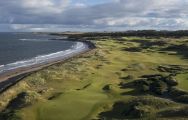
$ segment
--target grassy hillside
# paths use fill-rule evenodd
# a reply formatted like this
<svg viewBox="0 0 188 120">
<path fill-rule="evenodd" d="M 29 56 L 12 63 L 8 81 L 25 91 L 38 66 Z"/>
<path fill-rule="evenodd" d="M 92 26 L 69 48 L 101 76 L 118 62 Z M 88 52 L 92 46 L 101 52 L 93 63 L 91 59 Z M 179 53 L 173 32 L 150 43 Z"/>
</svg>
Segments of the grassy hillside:
<svg viewBox="0 0 188 120">
<path fill-rule="evenodd" d="M 106 39 L 99 39 L 94 41 L 96 45 L 96 49 L 65 62 L 54 65 L 34 73 L 23 80 L 0 95 L 0 105 L 3 111 L 2 111 L 0 116 L 4 119 L 9 118 L 16 120 L 71 120 L 110 119 L 152 119 L 156 118 L 161 119 L 181 119 L 188 118 L 188 81 L 188 52 L 188 39 L 184 38 L 179 39 L 171 38 L 163 38 L 157 39 L 151 38 L 125 37 L 121 39 L 112 38 Z"/>
</svg>

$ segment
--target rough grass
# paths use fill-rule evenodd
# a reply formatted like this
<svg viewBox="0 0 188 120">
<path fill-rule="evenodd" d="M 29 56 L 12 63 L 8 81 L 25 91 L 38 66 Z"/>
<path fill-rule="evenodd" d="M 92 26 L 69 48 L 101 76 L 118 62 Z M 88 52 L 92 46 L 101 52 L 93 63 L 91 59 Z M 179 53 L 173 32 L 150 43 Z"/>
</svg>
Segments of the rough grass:
<svg viewBox="0 0 188 120">
<path fill-rule="evenodd" d="M 187 90 L 188 92 L 188 73 L 182 73 L 184 74 L 180 74 L 176 76 L 177 79 L 179 83 L 178 87 L 184 90 Z"/>
<path fill-rule="evenodd" d="M 151 96 L 141 96 L 134 91 L 134 88 L 127 88 L 121 89 L 119 85 L 121 82 L 128 83 L 138 78 L 143 75 L 158 74 L 169 74 L 169 73 L 158 71 L 158 65 L 188 65 L 188 60 L 179 54 L 171 54 L 167 51 L 160 51 L 160 48 L 167 47 L 174 44 L 182 44 L 179 39 L 168 40 L 170 39 L 161 38 L 159 43 L 154 39 L 139 38 L 136 37 L 132 38 L 122 38 L 125 40 L 117 41 L 116 39 L 96 40 L 95 43 L 98 48 L 78 57 L 72 59 L 64 63 L 60 63 L 49 67 L 32 74 L 11 88 L 0 96 L 0 101 L 3 107 L 13 98 L 22 91 L 31 91 L 36 93 L 40 98 L 31 105 L 16 111 L 16 114 L 24 120 L 86 120 L 99 118 L 101 113 L 113 110 L 113 106 L 116 102 L 121 101 L 126 104 L 132 101 L 140 100 L 143 104 L 137 107 L 143 112 L 145 107 L 153 113 L 143 117 L 149 118 L 155 116 L 160 112 L 165 109 L 169 109 L 173 106 L 182 106 L 178 103 L 172 102 L 173 101 Z M 185 85 L 187 76 L 187 74 L 180 75 L 176 76 L 180 84 L 178 87 L 188 90 L 188 86 Z M 131 48 L 139 48 L 139 51 L 131 51 Z M 16 90 L 11 95 L 5 95 L 11 91 Z M 157 106 L 163 107 L 164 109 L 158 109 Z M 126 118 L 126 116 L 120 116 L 120 118 Z M 108 90 L 103 88 L 107 86 Z M 163 43 L 163 40 L 168 42 Z M 2 98 L 3 95 L 6 98 Z M 164 116 L 168 118 L 168 115 Z"/>
</svg>

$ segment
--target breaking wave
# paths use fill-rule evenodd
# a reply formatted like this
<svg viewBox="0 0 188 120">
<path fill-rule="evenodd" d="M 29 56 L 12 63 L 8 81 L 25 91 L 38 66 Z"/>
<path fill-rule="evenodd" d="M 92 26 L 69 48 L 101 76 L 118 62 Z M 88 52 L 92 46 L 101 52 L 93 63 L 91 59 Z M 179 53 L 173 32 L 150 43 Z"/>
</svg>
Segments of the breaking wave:
<svg viewBox="0 0 188 120">
<path fill-rule="evenodd" d="M 43 64 L 50 62 L 51 62 L 63 59 L 70 57 L 72 57 L 75 53 L 79 53 L 82 52 L 88 48 L 88 47 L 85 43 L 79 42 L 77 42 L 77 43 L 70 48 L 71 49 L 66 50 L 53 53 L 50 54 L 37 56 L 31 59 L 20 61 L 19 61 L 12 63 L 4 65 L 0 65 L 0 73 L 7 72 L 11 70 L 14 70 L 18 68 L 22 68 L 32 66 L 32 65 Z"/>
<path fill-rule="evenodd" d="M 40 42 L 51 41 L 48 39 L 18 39 L 21 41 L 27 41 L 25 42 L 29 41 L 36 42 Z"/>
</svg>

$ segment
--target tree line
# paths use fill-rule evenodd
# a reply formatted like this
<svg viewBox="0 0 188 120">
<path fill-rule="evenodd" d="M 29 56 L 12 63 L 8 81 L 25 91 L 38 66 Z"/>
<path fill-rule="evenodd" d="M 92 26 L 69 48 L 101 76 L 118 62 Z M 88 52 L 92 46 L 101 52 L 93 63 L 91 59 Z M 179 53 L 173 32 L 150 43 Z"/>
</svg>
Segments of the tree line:
<svg viewBox="0 0 188 120">
<path fill-rule="evenodd" d="M 130 36 L 146 37 L 181 37 L 188 36 L 188 30 L 184 30 L 172 31 L 165 31 L 167 30 L 163 31 L 149 30 L 135 30 L 137 31 L 132 31 L 116 32 L 90 32 L 78 34 L 63 34 L 61 35 L 66 35 L 70 38 L 75 38 L 90 37 L 104 37 L 108 36 L 113 37 Z"/>
</svg>

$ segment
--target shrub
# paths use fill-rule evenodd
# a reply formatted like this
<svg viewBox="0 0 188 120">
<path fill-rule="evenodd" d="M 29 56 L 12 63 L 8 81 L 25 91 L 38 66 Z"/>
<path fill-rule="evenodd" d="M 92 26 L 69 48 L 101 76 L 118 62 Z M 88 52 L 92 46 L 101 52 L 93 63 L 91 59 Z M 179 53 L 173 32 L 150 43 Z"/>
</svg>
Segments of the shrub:
<svg viewBox="0 0 188 120">
<path fill-rule="evenodd" d="M 150 117 L 154 112 L 153 113 L 154 109 L 150 106 L 144 105 L 140 102 L 137 102 L 133 101 L 135 102 L 129 101 L 131 102 L 126 103 L 122 101 L 121 101 L 114 103 L 112 110 L 110 111 L 100 113 L 100 118 L 105 119 L 109 119 L 107 118 L 113 119 L 115 118 L 116 119 L 133 118 L 139 118 Z"/>
<path fill-rule="evenodd" d="M 110 89 L 110 85 L 105 85 L 102 89 L 105 91 L 109 91 Z"/>
<path fill-rule="evenodd" d="M 188 94 L 188 92 L 177 88 L 175 88 L 174 87 L 169 90 L 169 95 L 173 97 L 177 97 Z"/>
<path fill-rule="evenodd" d="M 37 97 L 35 92 L 23 92 L 19 93 L 16 97 L 17 98 L 12 99 L 6 107 L 6 109 L 0 112 L 0 120 L 21 120 L 21 119 L 16 113 L 16 111 L 26 106 L 30 105 L 35 101 L 37 100 Z"/>
<path fill-rule="evenodd" d="M 126 80 L 130 80 L 134 79 L 134 76 L 130 75 L 125 76 L 127 77 L 123 77 L 120 79 Z"/>
<path fill-rule="evenodd" d="M 158 112 L 159 116 L 164 117 L 183 117 L 181 116 L 186 117 L 188 117 L 188 107 L 180 107 L 176 108 L 171 108 L 166 110 L 159 113 Z"/>
<path fill-rule="evenodd" d="M 132 106 L 132 110 L 130 112 L 130 116 L 132 116 L 134 118 L 139 118 L 148 117 L 152 115 L 153 108 L 149 106 L 145 106 L 141 104 L 137 104 L 139 105 Z"/>
<path fill-rule="evenodd" d="M 124 48 L 123 51 L 134 52 L 141 52 L 142 50 L 142 48 L 138 47 L 132 47 L 128 48 Z"/>
<path fill-rule="evenodd" d="M 7 110 L 0 113 L 0 120 L 22 120 L 21 117 L 16 114 L 15 111 L 11 110 Z"/>
<path fill-rule="evenodd" d="M 188 95 L 182 95 L 180 96 L 175 98 L 175 100 L 179 102 L 188 103 Z"/>
<path fill-rule="evenodd" d="M 109 120 L 114 119 L 122 119 L 120 120 L 132 118 L 137 119 L 150 119 L 152 120 L 156 118 L 156 112 L 162 108 L 172 106 L 170 105 L 174 105 L 174 102 L 173 102 L 166 100 L 161 99 L 156 97 L 148 96 L 139 96 L 141 97 L 136 97 L 127 101 L 119 101 L 114 103 L 112 108 L 110 111 L 106 111 L 99 114 L 99 116 L 101 119 L 105 119 Z"/>
<path fill-rule="evenodd" d="M 150 87 L 150 90 L 155 93 L 159 95 L 161 95 L 165 93 L 165 91 L 166 93 L 168 88 L 166 83 L 160 80 L 157 80 L 153 82 Z"/>
<path fill-rule="evenodd" d="M 140 85 L 139 89 L 138 87 L 139 91 L 145 92 L 148 92 L 150 89 L 151 88 L 147 85 Z"/>
<path fill-rule="evenodd" d="M 173 77 L 171 76 L 170 76 L 166 78 L 165 81 L 169 86 L 177 86 L 178 84 L 177 80 Z"/>
</svg>

